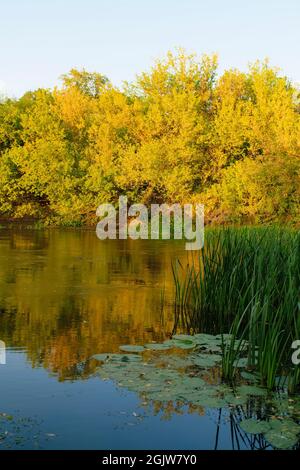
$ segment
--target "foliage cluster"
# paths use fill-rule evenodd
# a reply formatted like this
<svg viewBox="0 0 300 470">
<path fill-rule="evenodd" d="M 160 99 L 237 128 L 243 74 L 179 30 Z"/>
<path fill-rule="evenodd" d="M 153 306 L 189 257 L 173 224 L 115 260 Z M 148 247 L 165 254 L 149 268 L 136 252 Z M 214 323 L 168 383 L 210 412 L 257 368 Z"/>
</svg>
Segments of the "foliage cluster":
<svg viewBox="0 0 300 470">
<path fill-rule="evenodd" d="M 157 61 L 150 71 L 137 77 L 135 82 L 117 89 L 104 75 L 74 69 L 62 77 L 62 86 L 53 90 L 41 89 L 27 93 L 19 99 L 5 99 L 0 102 L 0 215 L 17 218 L 31 215 L 51 223 L 93 223 L 96 209 L 101 202 L 116 202 L 119 194 L 127 194 L 129 201 L 146 203 L 157 202 L 198 202 L 206 204 L 206 220 L 216 223 L 239 222 L 300 222 L 299 200 L 300 136 L 299 92 L 288 80 L 266 62 L 253 64 L 246 73 L 235 70 L 225 71 L 221 76 L 217 75 L 217 57 L 211 56 L 195 57 L 180 50 L 175 54 L 169 53 L 165 60 Z"/>
</svg>

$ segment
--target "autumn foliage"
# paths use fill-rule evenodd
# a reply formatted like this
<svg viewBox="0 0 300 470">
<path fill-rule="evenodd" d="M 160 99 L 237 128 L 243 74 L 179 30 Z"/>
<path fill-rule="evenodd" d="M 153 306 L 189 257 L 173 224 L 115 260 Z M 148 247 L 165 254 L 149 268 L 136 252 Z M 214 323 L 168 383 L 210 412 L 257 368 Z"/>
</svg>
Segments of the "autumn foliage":
<svg viewBox="0 0 300 470">
<path fill-rule="evenodd" d="M 0 104 L 0 215 L 6 217 L 35 217 L 54 224 L 80 224 L 93 223 L 97 206 L 104 202 L 117 202 L 119 195 L 126 194 L 130 202 L 167 202 L 200 202 L 206 205 L 206 221 L 215 223 L 300 222 L 300 117 L 299 90 L 266 62 L 253 64 L 245 74 L 237 70 L 225 71 L 220 77 L 217 73 L 217 57 L 204 55 L 200 60 L 181 51 L 174 55 L 169 53 L 165 60 L 157 62 L 149 72 L 139 75 L 135 82 L 118 89 L 105 77 L 96 73 L 74 70 L 62 77 L 62 87 L 52 90 L 42 89 L 27 93 L 19 99 L 4 99 Z"/>
</svg>

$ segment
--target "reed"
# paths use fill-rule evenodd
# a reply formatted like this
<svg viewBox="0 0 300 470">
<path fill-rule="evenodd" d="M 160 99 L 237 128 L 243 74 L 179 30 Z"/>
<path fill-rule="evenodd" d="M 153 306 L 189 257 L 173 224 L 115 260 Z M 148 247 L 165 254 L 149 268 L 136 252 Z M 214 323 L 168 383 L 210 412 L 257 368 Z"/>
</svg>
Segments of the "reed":
<svg viewBox="0 0 300 470">
<path fill-rule="evenodd" d="M 232 342 L 223 347 L 223 375 L 225 379 L 233 380 L 236 373 L 235 361 L 243 351 L 238 349 L 236 341 L 247 341 L 248 367 L 258 369 L 262 383 L 270 389 L 274 388 L 282 375 L 282 382 L 286 380 L 291 393 L 296 390 L 300 378 L 299 367 L 295 367 L 291 362 L 291 345 L 294 340 L 300 338 L 300 312 L 299 308 L 300 268 L 300 235 L 298 231 L 278 228 L 246 228 L 207 229 L 206 233 L 205 248 L 185 266 L 177 261 L 173 266 L 173 273 L 175 285 L 175 328 L 180 328 L 190 332 L 232 333 Z"/>
</svg>

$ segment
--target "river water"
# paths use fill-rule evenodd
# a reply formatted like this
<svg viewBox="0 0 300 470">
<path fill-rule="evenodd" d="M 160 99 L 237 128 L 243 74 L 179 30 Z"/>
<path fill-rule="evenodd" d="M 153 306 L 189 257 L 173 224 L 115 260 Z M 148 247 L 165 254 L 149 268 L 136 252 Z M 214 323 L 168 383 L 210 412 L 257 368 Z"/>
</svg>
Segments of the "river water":
<svg viewBox="0 0 300 470">
<path fill-rule="evenodd" d="M 101 379 L 97 373 L 97 363 L 90 358 L 95 354 L 106 352 L 118 352 L 121 344 L 141 344 L 169 339 L 173 326 L 173 284 L 171 262 L 178 258 L 184 261 L 187 256 L 182 241 L 122 241 L 116 240 L 100 241 L 92 230 L 33 230 L 15 227 L 10 229 L 0 228 L 0 340 L 5 342 L 6 364 L 0 364 L 0 449 L 231 449 L 233 445 L 243 448 L 250 447 L 242 439 L 233 444 L 232 423 L 227 412 L 214 409 L 195 410 L 190 407 L 182 407 L 178 410 L 173 404 L 145 406 L 141 397 L 136 393 L 117 386 L 115 382 Z"/>
</svg>

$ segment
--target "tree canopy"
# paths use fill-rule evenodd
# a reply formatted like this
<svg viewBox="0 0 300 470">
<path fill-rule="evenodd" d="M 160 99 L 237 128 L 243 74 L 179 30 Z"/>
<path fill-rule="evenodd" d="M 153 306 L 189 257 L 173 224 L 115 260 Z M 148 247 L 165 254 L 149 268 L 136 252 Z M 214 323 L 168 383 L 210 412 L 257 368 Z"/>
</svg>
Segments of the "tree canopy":
<svg viewBox="0 0 300 470">
<path fill-rule="evenodd" d="M 19 99 L 3 99 L 0 103 L 0 215 L 10 217 L 36 217 L 48 223 L 94 223 L 96 207 L 103 202 L 116 202 L 120 194 L 126 194 L 130 202 L 142 202 L 148 204 L 156 202 L 176 203 L 197 202 L 206 204 L 206 222 L 222 223 L 239 222 L 290 222 L 296 224 L 300 222 L 300 91 L 266 61 L 252 65 L 246 73 L 230 69 L 219 76 L 217 72 L 217 57 L 205 56 L 199 59 L 180 50 L 177 54 L 169 53 L 164 60 L 157 61 L 149 72 L 143 73 L 132 83 L 117 89 L 104 75 L 74 69 L 62 77 L 62 86 L 53 90 L 41 89 L 27 93 Z"/>
</svg>

